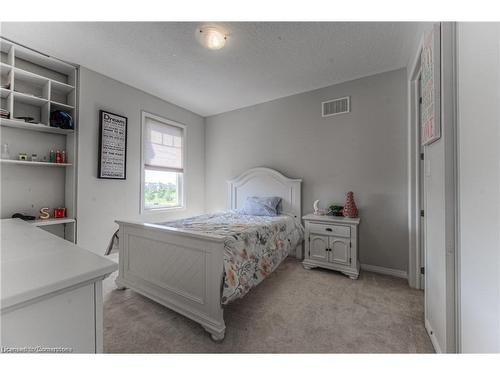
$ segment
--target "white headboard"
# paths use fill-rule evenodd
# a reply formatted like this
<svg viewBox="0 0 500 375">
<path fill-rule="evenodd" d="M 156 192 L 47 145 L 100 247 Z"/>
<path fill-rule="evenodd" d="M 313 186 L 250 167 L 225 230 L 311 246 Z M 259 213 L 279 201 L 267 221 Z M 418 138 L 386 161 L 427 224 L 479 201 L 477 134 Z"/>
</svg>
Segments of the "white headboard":
<svg viewBox="0 0 500 375">
<path fill-rule="evenodd" d="M 228 208 L 233 209 L 242 208 L 247 197 L 252 196 L 277 196 L 282 198 L 282 212 L 291 214 L 301 220 L 301 179 L 295 179 L 289 178 L 274 169 L 260 167 L 247 170 L 237 177 L 228 181 Z"/>
</svg>

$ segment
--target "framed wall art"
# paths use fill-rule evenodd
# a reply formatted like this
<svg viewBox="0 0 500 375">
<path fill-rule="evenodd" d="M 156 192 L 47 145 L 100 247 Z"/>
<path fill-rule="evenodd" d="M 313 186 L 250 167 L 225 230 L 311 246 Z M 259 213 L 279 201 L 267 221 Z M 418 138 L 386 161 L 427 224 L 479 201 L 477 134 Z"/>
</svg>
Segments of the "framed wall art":
<svg viewBox="0 0 500 375">
<path fill-rule="evenodd" d="M 421 57 L 421 123 L 421 144 L 425 146 L 437 140 L 441 137 L 440 111 L 440 67 L 440 25 L 434 25 L 433 29 L 425 34 L 423 47 Z"/>
<path fill-rule="evenodd" d="M 127 118 L 123 116 L 102 110 L 99 110 L 99 116 L 100 130 L 98 156 L 98 178 L 103 179 L 109 179 L 126 180 L 126 175 L 127 138 Z"/>
</svg>

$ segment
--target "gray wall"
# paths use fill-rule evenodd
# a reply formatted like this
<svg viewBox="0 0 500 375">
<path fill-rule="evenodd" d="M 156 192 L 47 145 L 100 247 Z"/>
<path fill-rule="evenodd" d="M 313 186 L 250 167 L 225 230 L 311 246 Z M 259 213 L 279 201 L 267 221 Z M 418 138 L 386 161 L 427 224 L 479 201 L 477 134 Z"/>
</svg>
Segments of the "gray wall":
<svg viewBox="0 0 500 375">
<path fill-rule="evenodd" d="M 314 199 L 320 199 L 323 206 L 335 202 L 343 204 L 345 192 L 352 190 L 362 218 L 360 230 L 360 258 L 362 263 L 402 270 L 406 270 L 408 261 L 407 186 L 407 136 L 406 123 L 407 93 L 406 70 L 402 69 L 364 78 L 206 118 L 205 140 L 206 190 L 206 207 L 208 211 L 225 209 L 226 203 L 226 180 L 239 174 L 248 168 L 262 166 L 274 168 L 291 177 L 303 178 L 303 213 L 311 212 Z M 321 118 L 321 102 L 327 100 L 347 95 L 351 96 L 352 113 L 327 118 Z"/>
<path fill-rule="evenodd" d="M 78 227 L 78 245 L 102 255 L 117 225 L 113 222 L 118 219 L 146 220 L 159 221 L 173 219 L 183 216 L 201 214 L 204 209 L 204 119 L 200 116 L 134 88 L 84 68 L 81 68 L 80 73 L 79 125 L 78 192 L 77 211 Z M 140 215 L 140 145 L 141 113 L 142 109 L 183 124 L 187 126 L 186 195 L 186 209 L 172 211 L 165 213 Z M 97 178 L 97 159 L 99 126 L 98 115 L 100 108 L 128 117 L 127 176 L 126 181 L 102 180 Z"/>
</svg>

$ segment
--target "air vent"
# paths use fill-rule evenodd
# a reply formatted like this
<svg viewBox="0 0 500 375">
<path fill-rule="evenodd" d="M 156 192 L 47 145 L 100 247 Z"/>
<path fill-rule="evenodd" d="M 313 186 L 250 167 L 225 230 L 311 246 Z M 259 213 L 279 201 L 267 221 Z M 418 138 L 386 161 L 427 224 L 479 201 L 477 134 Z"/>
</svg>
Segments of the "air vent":
<svg viewBox="0 0 500 375">
<path fill-rule="evenodd" d="M 322 117 L 327 117 L 331 116 L 350 112 L 350 97 L 345 97 L 327 101 L 322 103 Z"/>
</svg>

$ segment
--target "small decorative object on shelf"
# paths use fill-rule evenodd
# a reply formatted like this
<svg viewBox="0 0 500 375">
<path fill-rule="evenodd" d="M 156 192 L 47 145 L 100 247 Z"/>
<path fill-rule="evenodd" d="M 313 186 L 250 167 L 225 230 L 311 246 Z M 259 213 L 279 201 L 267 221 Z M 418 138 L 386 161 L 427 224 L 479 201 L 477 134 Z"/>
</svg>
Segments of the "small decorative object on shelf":
<svg viewBox="0 0 500 375">
<path fill-rule="evenodd" d="M 327 213 L 328 212 L 324 209 L 319 208 L 319 200 L 315 200 L 313 204 L 314 214 L 317 215 L 326 215 Z"/>
<path fill-rule="evenodd" d="M 18 158 L 18 160 L 23 161 L 27 161 L 28 159 L 28 157 L 26 153 L 19 153 Z"/>
<path fill-rule="evenodd" d="M 10 116 L 10 112 L 8 110 L 2 109 L 0 107 L 0 118 L 3 118 L 8 119 Z"/>
<path fill-rule="evenodd" d="M 343 216 L 345 217 L 354 218 L 358 217 L 358 210 L 354 201 L 353 192 L 351 191 L 346 194 L 346 202 L 343 209 Z"/>
<path fill-rule="evenodd" d="M 49 209 L 48 207 L 45 207 L 40 209 L 40 219 L 45 220 L 50 218 Z"/>
<path fill-rule="evenodd" d="M 62 218 L 66 217 L 66 208 L 55 208 L 54 211 L 54 218 Z"/>
<path fill-rule="evenodd" d="M 38 162 L 38 158 L 37 154 L 33 153 L 31 156 L 31 161 L 34 162 Z"/>
<path fill-rule="evenodd" d="M 9 147 L 7 143 L 5 143 L 2 145 L 1 158 L 4 159 L 10 159 Z"/>
<path fill-rule="evenodd" d="M 66 152 L 64 149 L 61 153 L 61 162 L 63 163 L 67 163 L 67 157 Z"/>
<path fill-rule="evenodd" d="M 18 117 L 14 117 L 14 119 L 19 120 L 21 120 L 28 123 L 36 123 L 35 119 L 33 117 L 27 116 L 16 116 Z"/>
<path fill-rule="evenodd" d="M 21 219 L 25 221 L 35 220 L 35 217 L 33 216 L 27 215 L 20 213 L 16 213 L 12 215 L 12 218 L 17 218 Z"/>
<path fill-rule="evenodd" d="M 343 206 L 333 204 L 329 206 L 329 214 L 333 216 L 343 216 Z"/>
<path fill-rule="evenodd" d="M 72 118 L 69 113 L 60 110 L 56 110 L 50 113 L 50 126 L 53 127 L 64 129 L 74 129 L 74 123 Z"/>
<path fill-rule="evenodd" d="M 56 152 L 56 163 L 61 163 L 62 161 L 61 152 L 62 151 L 58 150 Z"/>
<path fill-rule="evenodd" d="M 56 162 L 56 159 L 54 150 L 51 149 L 49 155 L 49 162 L 54 163 Z"/>
</svg>

